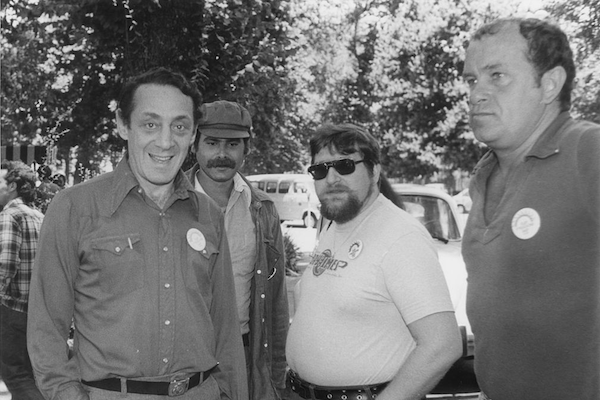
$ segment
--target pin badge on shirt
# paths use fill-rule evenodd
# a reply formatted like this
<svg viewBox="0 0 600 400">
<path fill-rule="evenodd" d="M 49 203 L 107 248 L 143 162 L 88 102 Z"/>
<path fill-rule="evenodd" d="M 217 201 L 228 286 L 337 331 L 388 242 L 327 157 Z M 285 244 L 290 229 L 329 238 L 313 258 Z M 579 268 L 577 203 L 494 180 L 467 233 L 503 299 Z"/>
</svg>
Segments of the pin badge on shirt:
<svg viewBox="0 0 600 400">
<path fill-rule="evenodd" d="M 524 240 L 530 239 L 536 235 L 540 228 L 541 224 L 541 220 L 537 211 L 531 208 L 523 208 L 515 213 L 512 219 L 511 226 L 513 234 L 518 238 Z"/>
<path fill-rule="evenodd" d="M 194 250 L 199 251 L 203 251 L 206 246 L 206 240 L 203 234 L 199 230 L 195 228 L 190 228 L 187 233 L 187 240 L 189 244 Z"/>
<path fill-rule="evenodd" d="M 361 240 L 356 240 L 350 245 L 348 253 L 348 257 L 352 260 L 356 259 L 360 254 L 361 253 L 363 248 L 363 244 Z"/>
</svg>

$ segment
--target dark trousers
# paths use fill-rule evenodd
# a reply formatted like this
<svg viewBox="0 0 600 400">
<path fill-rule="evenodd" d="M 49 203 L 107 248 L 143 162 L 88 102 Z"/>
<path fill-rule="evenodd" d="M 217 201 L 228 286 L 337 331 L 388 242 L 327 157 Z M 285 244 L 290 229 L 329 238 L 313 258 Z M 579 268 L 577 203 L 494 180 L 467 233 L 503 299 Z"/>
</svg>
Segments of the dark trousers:
<svg viewBox="0 0 600 400">
<path fill-rule="evenodd" d="M 0 376 L 5 383 L 12 396 L 12 400 L 44 400 L 35 383 L 33 373 L 26 342 L 27 314 L 13 310 L 0 304 Z"/>
</svg>

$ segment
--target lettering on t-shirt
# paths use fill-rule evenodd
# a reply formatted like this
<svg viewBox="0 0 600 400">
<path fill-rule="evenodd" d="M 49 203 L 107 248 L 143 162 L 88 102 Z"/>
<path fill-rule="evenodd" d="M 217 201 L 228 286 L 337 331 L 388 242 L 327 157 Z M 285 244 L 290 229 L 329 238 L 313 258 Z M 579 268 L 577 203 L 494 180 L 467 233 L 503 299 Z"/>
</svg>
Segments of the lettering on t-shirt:
<svg viewBox="0 0 600 400">
<path fill-rule="evenodd" d="M 345 268 L 348 264 L 348 262 L 342 260 L 338 260 L 332 257 L 332 252 L 328 249 L 322 252 L 321 254 L 317 254 L 313 256 L 311 263 L 313 266 L 313 273 L 315 276 L 319 276 L 327 270 L 334 271 L 340 268 Z"/>
</svg>

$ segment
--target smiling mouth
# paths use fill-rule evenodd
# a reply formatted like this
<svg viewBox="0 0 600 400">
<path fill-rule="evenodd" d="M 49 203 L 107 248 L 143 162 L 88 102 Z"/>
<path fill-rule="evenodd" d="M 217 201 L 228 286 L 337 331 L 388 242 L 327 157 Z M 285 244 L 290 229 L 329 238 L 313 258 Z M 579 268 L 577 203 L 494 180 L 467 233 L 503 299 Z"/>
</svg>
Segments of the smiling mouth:
<svg viewBox="0 0 600 400">
<path fill-rule="evenodd" d="M 154 161 L 160 163 L 166 163 L 170 161 L 173 157 L 174 156 L 160 156 L 149 154 L 150 158 Z"/>
</svg>

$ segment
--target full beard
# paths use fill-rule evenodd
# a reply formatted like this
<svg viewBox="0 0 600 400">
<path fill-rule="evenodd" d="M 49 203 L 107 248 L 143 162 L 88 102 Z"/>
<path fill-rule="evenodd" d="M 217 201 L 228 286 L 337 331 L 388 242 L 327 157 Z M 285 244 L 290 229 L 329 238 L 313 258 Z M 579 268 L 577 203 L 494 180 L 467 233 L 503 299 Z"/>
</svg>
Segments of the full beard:
<svg viewBox="0 0 600 400">
<path fill-rule="evenodd" d="M 355 218 L 361 211 L 363 204 L 353 193 L 349 193 L 347 199 L 341 204 L 336 204 L 326 199 L 321 202 L 321 214 L 326 218 L 341 224 L 348 222 Z"/>
</svg>

